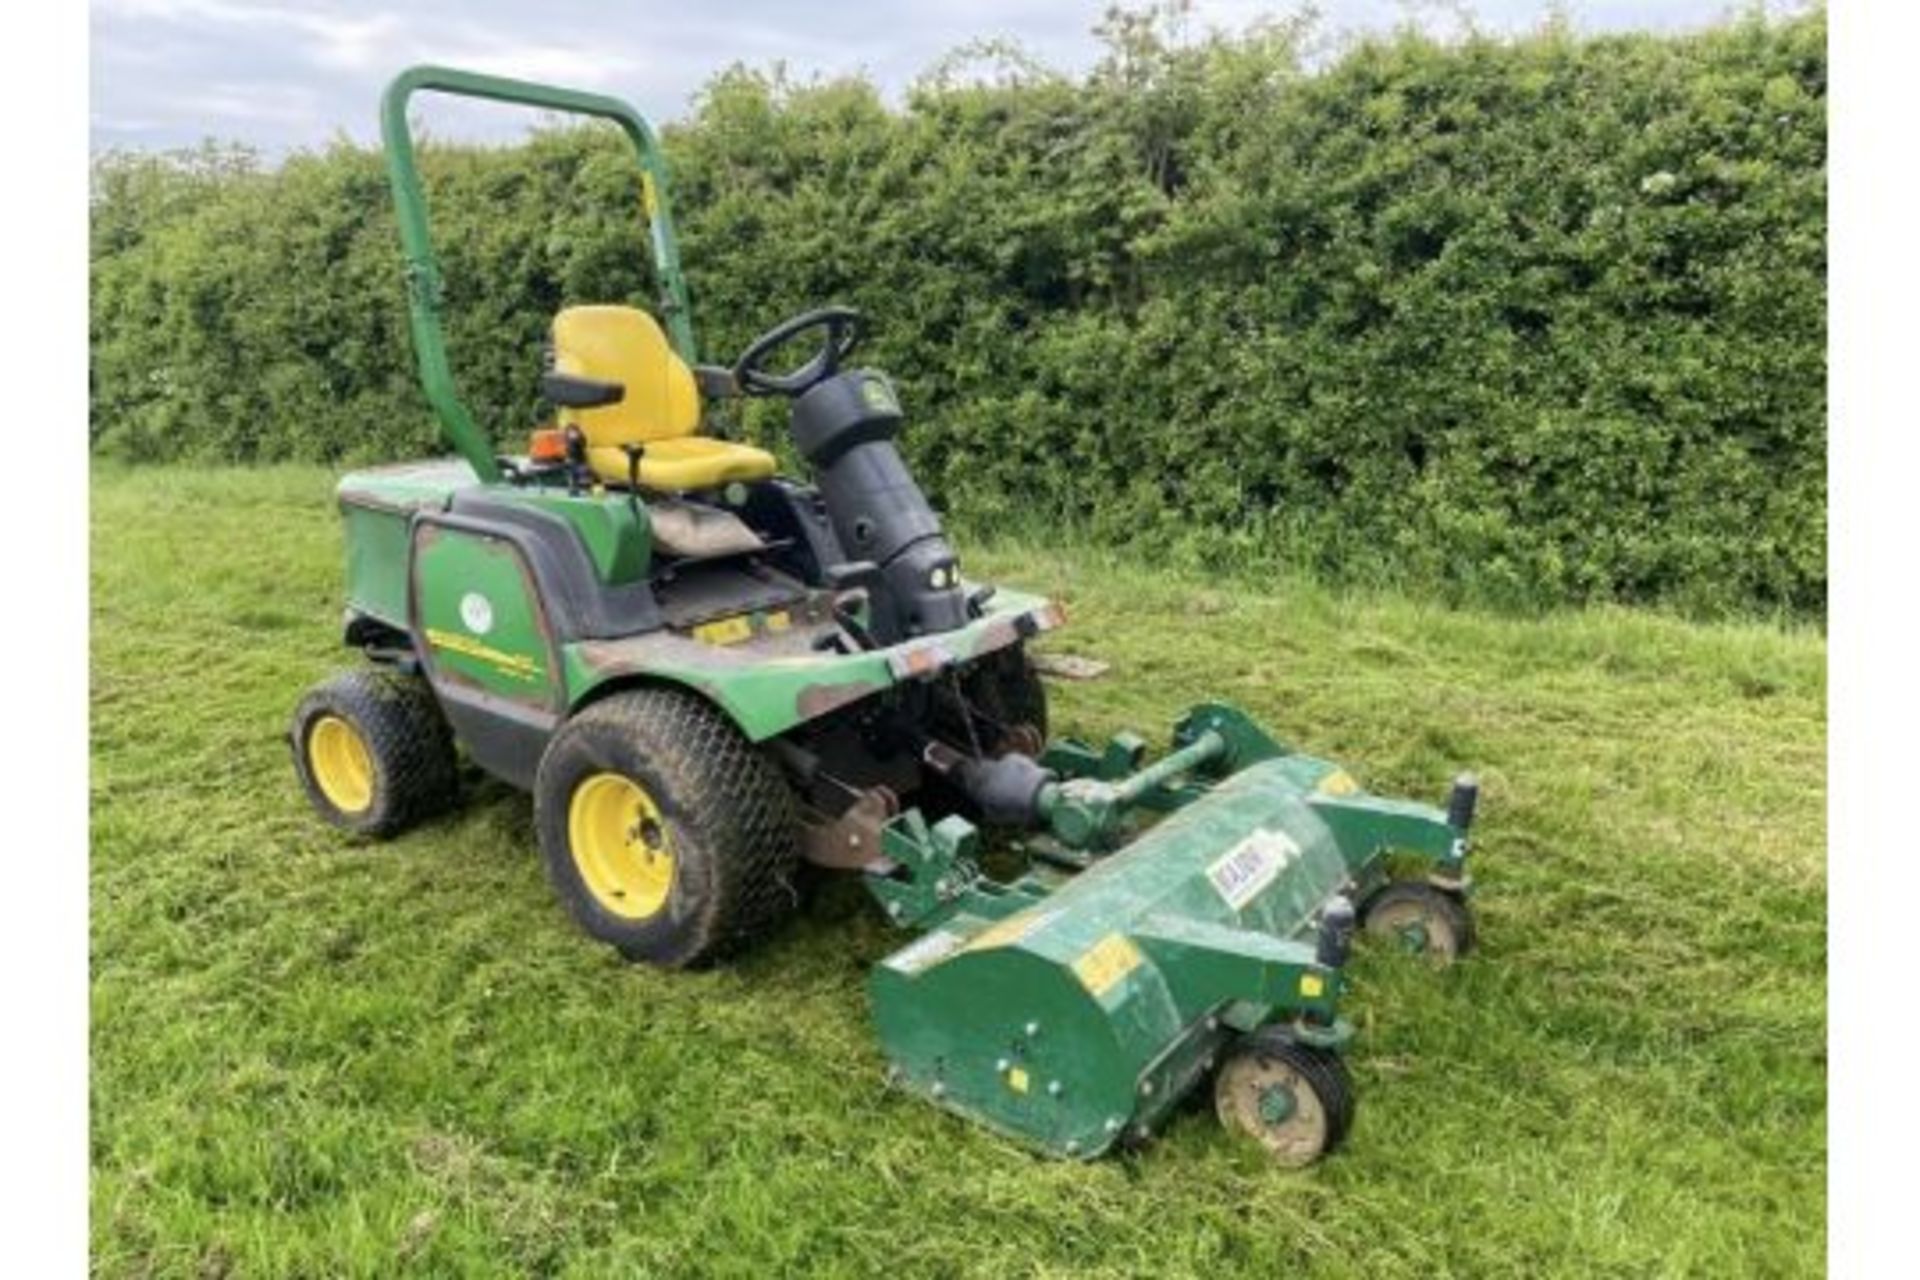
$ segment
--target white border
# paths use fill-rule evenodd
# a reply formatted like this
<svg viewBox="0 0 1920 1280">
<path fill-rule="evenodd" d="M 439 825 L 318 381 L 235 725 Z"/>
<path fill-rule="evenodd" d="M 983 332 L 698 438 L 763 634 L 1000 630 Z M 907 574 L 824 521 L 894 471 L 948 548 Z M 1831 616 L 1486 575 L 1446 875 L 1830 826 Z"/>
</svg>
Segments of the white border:
<svg viewBox="0 0 1920 1280">
<path fill-rule="evenodd" d="M 0 1061 L 1 1203 L 8 1207 L 3 1255 L 10 1275 L 82 1274 L 87 1266 L 87 941 L 87 588 L 87 330 L 86 290 L 88 107 L 85 5 L 67 2 L 8 7 L 0 40 L 0 81 L 9 179 L 0 221 L 7 260 L 0 332 L 8 392 L 4 426 L 10 480 L 0 517 L 5 556 L 7 704 L 0 750 L 0 810 L 6 816 L 4 892 L 0 892 L 0 971 L 5 983 L 6 1050 Z"/>
<path fill-rule="evenodd" d="M 1920 213 L 1912 196 L 1920 118 L 1912 91 L 1920 22 L 1908 6 L 1840 0 L 1832 7 L 1831 752 L 1830 1250 L 1835 1275 L 1896 1275 L 1904 1256 L 1914 1142 L 1911 1027 L 1920 855 L 1903 802 L 1914 783 L 1920 588 L 1920 450 L 1908 376 L 1920 362 L 1920 339 L 1912 319 Z M 8 455 L 17 470 L 4 508 L 11 681 L 4 765 L 9 864 L 0 934 L 8 1023 L 1 1202 L 10 1207 L 5 1257 L 16 1275 L 83 1270 L 86 1252 L 86 593 L 85 166 L 87 151 L 86 7 L 72 3 L 11 6 L 5 20 L 5 120 L 11 181 L 5 209 L 8 303 L 1 313 L 9 378 Z"/>
<path fill-rule="evenodd" d="M 1920 463 L 1911 380 L 1920 356 L 1913 319 L 1916 272 L 1915 129 L 1913 56 L 1920 26 L 1911 7 L 1844 0 L 1830 9 L 1830 355 L 1829 940 L 1829 1252 L 1835 1276 L 1910 1275 L 1914 1132 L 1914 946 L 1920 939 L 1920 848 L 1906 804 L 1916 788 L 1916 615 L 1920 615 L 1920 535 L 1912 515 L 1920 499 Z"/>
</svg>

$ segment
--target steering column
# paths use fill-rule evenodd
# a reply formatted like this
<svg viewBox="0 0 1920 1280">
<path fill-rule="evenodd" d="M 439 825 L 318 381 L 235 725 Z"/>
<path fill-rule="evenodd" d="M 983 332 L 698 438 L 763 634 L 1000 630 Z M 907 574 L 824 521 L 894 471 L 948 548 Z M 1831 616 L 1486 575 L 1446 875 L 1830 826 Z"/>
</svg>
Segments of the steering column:
<svg viewBox="0 0 1920 1280">
<path fill-rule="evenodd" d="M 813 471 L 835 533 L 850 560 L 874 566 L 867 585 L 872 608 L 868 630 L 880 644 L 956 629 L 970 619 L 955 557 L 937 517 L 908 470 L 895 442 L 905 421 L 892 386 L 882 374 L 868 369 L 841 370 L 841 364 L 860 341 L 861 316 L 849 307 L 829 307 L 796 316 L 753 342 L 733 369 L 736 383 L 747 395 L 790 397 L 790 437 Z M 772 373 L 764 366 L 769 356 L 801 335 L 819 331 L 821 344 L 805 363 L 785 375 Z"/>
</svg>

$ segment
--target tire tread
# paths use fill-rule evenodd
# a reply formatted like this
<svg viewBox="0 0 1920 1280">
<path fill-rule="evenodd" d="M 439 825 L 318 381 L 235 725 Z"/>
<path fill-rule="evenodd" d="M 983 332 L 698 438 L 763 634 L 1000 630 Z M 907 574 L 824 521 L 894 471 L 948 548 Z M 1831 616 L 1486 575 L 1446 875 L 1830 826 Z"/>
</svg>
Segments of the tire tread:
<svg viewBox="0 0 1920 1280">
<path fill-rule="evenodd" d="M 544 757 L 535 789 L 538 826 L 554 886 L 581 927 L 619 949 L 628 959 L 693 968 L 737 953 L 770 932 L 797 904 L 797 819 L 788 785 L 776 766 L 716 709 L 694 695 L 666 688 L 641 688 L 612 695 L 583 709 L 559 731 Z M 691 835 L 711 863 L 710 892 L 669 939 L 650 937 L 643 943 L 619 938 L 575 882 L 565 833 L 572 755 L 589 740 L 611 738 L 629 741 L 664 782 L 667 795 L 655 798 L 682 811 Z"/>
<path fill-rule="evenodd" d="M 354 834 L 382 840 L 449 809 L 457 796 L 457 761 L 452 735 L 425 678 L 389 668 L 370 667 L 341 672 L 312 689 L 297 706 L 289 735 L 297 773 L 311 803 L 325 820 Z M 333 807 L 318 786 L 307 761 L 306 740 L 314 721 L 330 713 L 353 723 L 365 741 L 375 769 L 374 799 L 363 815 L 346 814 Z"/>
</svg>

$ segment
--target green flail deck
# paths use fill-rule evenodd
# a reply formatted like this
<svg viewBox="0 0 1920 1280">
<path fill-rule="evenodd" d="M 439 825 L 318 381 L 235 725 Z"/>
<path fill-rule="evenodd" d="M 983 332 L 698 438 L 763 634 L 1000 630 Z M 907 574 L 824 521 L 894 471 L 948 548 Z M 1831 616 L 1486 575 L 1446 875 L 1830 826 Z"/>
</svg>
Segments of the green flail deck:
<svg viewBox="0 0 1920 1280">
<path fill-rule="evenodd" d="M 1154 1129 L 1238 1033 L 1285 1021 L 1308 1043 L 1337 1046 L 1349 1032 L 1337 1016 L 1342 978 L 1319 944 L 1323 918 L 1336 898 L 1357 899 L 1385 881 L 1388 853 L 1424 854 L 1436 868 L 1460 877 L 1466 837 L 1440 809 L 1367 795 L 1330 762 L 1287 752 L 1231 709 L 1214 705 L 1191 713 L 1177 738 L 1191 748 L 1229 735 L 1240 738 L 1239 750 L 1201 750 L 1186 780 L 1142 770 L 1151 783 L 1130 790 L 1136 810 L 1173 810 L 1115 853 L 1099 855 L 1079 875 L 1043 869 L 1005 886 L 977 874 L 971 856 L 975 834 L 957 818 L 930 829 L 912 820 L 896 822 L 888 849 L 911 874 L 871 884 L 897 920 L 916 902 L 930 930 L 880 963 L 869 984 L 874 1020 L 897 1085 L 1055 1155 L 1089 1158 Z M 1058 861 L 1072 855 L 1056 831 L 1036 844 Z M 1122 780 L 1080 779 L 1087 789 L 1125 793 Z M 931 900 L 906 892 L 922 876 L 937 886 Z"/>
</svg>

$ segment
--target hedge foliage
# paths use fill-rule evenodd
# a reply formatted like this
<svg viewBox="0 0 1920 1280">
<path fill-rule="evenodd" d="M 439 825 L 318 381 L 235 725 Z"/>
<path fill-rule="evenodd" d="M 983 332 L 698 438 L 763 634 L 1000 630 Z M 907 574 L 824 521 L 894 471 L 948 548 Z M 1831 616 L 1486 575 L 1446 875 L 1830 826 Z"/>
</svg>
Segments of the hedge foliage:
<svg viewBox="0 0 1920 1280">
<path fill-rule="evenodd" d="M 928 73 L 896 110 L 860 79 L 808 84 L 738 67 L 709 83 L 689 120 L 663 131 L 703 355 L 723 360 L 786 314 L 833 299 L 861 306 L 873 326 L 868 359 L 895 374 L 914 419 L 908 447 L 933 498 L 974 528 L 1022 523 L 1204 563 L 1296 565 L 1336 580 L 1400 583 L 1516 605 L 1615 598 L 1700 611 L 1825 609 L 1825 17 L 1821 10 L 1784 20 L 1750 16 L 1694 35 L 1582 37 L 1555 23 L 1525 37 L 1433 41 L 1407 31 L 1316 58 L 1305 22 L 1176 41 L 1167 11 L 1109 14 L 1104 61 L 1081 79 L 1061 77 L 993 46 L 964 50 Z M 231 148 L 96 160 L 92 256 L 93 440 L 97 451 L 138 460 L 370 459 L 438 447 L 412 368 L 392 214 L 379 154 L 344 143 L 268 167 Z M 450 346 L 469 404 L 508 443 L 535 420 L 538 349 L 551 313 L 568 302 L 650 298 L 631 161 L 611 131 L 551 128 L 512 148 L 429 144 L 421 152 L 446 273 Z M 746 429 L 770 440 L 774 417 L 754 411 Z"/>
</svg>

